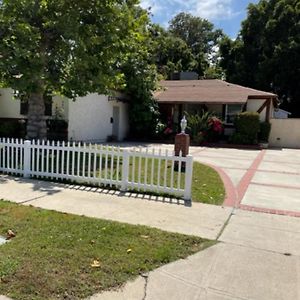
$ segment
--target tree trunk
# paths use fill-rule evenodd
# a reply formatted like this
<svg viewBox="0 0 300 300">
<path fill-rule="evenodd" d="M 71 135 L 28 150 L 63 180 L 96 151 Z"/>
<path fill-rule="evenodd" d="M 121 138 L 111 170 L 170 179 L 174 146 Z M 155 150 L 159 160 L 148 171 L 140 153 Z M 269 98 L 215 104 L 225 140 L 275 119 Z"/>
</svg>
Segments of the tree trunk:
<svg viewBox="0 0 300 300">
<path fill-rule="evenodd" d="M 45 106 L 43 97 L 43 93 L 39 93 L 32 93 L 29 98 L 28 103 L 28 111 L 27 134 L 27 138 L 30 139 L 38 139 L 45 140 L 47 137 L 47 130 L 45 114 Z"/>
</svg>

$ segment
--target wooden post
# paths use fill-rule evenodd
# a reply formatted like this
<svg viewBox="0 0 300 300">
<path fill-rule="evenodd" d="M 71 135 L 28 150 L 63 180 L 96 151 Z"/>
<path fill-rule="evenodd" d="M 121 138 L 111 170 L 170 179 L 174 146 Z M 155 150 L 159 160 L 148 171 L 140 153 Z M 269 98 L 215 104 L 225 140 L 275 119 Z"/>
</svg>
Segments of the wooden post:
<svg viewBox="0 0 300 300">
<path fill-rule="evenodd" d="M 271 103 L 271 99 L 268 99 L 267 101 L 266 112 L 266 116 L 265 121 L 268 122 L 270 121 L 270 117 Z"/>
<path fill-rule="evenodd" d="M 190 136 L 189 135 L 184 133 L 179 133 L 181 134 L 177 134 L 175 138 L 175 156 L 180 156 L 180 152 L 182 157 L 186 157 L 189 153 L 190 140 Z M 181 171 L 185 171 L 185 164 L 184 161 L 181 165 Z M 174 166 L 175 170 L 178 170 L 178 161 Z"/>
</svg>

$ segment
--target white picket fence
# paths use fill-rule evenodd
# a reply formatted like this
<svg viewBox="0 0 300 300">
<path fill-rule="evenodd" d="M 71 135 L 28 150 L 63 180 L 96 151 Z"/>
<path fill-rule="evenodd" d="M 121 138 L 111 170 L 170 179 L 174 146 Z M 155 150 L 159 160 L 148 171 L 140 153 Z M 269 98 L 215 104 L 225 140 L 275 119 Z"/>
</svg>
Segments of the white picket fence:
<svg viewBox="0 0 300 300">
<path fill-rule="evenodd" d="M 182 197 L 187 201 L 191 200 L 191 192 L 193 165 L 193 160 L 192 156 L 183 157 L 175 155 L 169 151 L 142 149 L 122 149 L 119 147 L 115 147 L 92 144 L 89 145 L 78 143 L 27 141 L 15 139 L 0 139 L 0 172 L 22 175 L 26 178 L 30 177 L 63 180 L 67 180 L 79 183 L 115 187 L 122 191 L 133 190 L 171 195 Z M 185 171 L 182 170 L 184 166 Z"/>
</svg>

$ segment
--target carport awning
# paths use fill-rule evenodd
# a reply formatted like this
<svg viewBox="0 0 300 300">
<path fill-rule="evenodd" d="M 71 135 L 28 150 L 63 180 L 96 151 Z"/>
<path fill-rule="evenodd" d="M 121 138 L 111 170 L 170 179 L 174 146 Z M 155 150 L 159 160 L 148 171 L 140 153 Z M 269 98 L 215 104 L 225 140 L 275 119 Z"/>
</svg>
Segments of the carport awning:
<svg viewBox="0 0 300 300">
<path fill-rule="evenodd" d="M 155 99 L 160 103 L 190 103 L 213 104 L 245 104 L 248 100 L 255 99 L 276 99 L 277 95 L 267 92 L 257 90 L 233 84 L 220 80 L 183 80 L 181 81 L 161 81 L 161 89 L 154 94 Z"/>
</svg>

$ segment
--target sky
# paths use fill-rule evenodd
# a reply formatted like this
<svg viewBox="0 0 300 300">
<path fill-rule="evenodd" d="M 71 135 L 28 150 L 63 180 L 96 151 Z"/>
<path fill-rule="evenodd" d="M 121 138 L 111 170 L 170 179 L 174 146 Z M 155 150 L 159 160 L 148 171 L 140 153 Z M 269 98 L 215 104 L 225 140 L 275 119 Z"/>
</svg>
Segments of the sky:
<svg viewBox="0 0 300 300">
<path fill-rule="evenodd" d="M 146 9 L 151 7 L 152 21 L 160 24 L 164 27 L 168 27 L 168 22 L 176 15 L 181 12 L 186 12 L 207 19 L 215 25 L 215 28 L 223 29 L 224 32 L 232 38 L 236 38 L 241 26 L 241 22 L 247 17 L 247 7 L 249 3 L 258 3 L 259 0 L 141 0 L 141 6 Z"/>
</svg>

